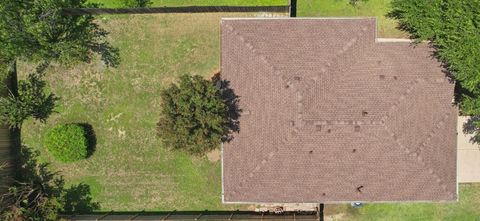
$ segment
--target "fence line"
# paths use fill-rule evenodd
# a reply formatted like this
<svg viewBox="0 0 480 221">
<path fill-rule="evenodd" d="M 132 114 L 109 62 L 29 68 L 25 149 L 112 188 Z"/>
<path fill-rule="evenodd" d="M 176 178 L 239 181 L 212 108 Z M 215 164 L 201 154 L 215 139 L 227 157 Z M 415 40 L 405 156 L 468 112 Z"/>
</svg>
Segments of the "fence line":
<svg viewBox="0 0 480 221">
<path fill-rule="evenodd" d="M 206 13 L 229 12 L 261 12 L 284 13 L 290 13 L 290 5 L 281 5 L 279 6 L 196 6 L 174 7 L 163 7 L 141 8 L 69 8 L 63 9 L 63 12 L 68 15 L 83 15 L 88 14 L 88 15 L 111 14 L 138 14 L 161 13 Z"/>
<path fill-rule="evenodd" d="M 16 137 L 17 131 L 13 130 L 10 130 L 8 126 L 0 123 L 0 167 L 2 167 L 0 170 L 0 194 L 3 194 L 13 182 L 15 168 L 14 149 L 16 141 Z M 3 84 L 0 88 L 0 96 L 4 97 L 9 95 L 8 90 L 16 91 L 16 83 L 12 82 L 16 80 L 16 70 L 13 70 L 6 79 L 2 82 L 0 84 Z M 2 87 L 4 85 L 7 87 Z"/>
<path fill-rule="evenodd" d="M 116 212 L 113 211 L 109 212 L 98 212 L 82 215 L 66 215 L 62 217 L 68 220 L 77 221 L 106 220 L 115 220 L 119 221 L 126 220 L 157 220 L 180 221 L 198 221 L 202 220 L 217 221 L 223 221 L 227 220 L 238 221 L 250 221 L 261 220 L 268 221 L 281 220 L 290 221 L 288 220 L 297 221 L 318 221 L 323 220 L 323 217 L 319 215 L 319 213 L 314 211 L 310 212 L 287 212 L 280 214 L 256 212 L 252 211 L 230 211 L 232 212 L 224 211 L 177 211 L 155 212 L 148 212 L 144 211 L 138 212 Z"/>
</svg>

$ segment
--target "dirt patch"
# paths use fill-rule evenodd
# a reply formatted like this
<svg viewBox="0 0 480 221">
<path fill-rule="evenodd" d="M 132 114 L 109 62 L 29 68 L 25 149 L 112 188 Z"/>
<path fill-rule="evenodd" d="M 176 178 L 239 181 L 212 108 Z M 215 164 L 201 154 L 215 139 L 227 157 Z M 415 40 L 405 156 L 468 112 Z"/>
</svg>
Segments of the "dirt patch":
<svg viewBox="0 0 480 221">
<path fill-rule="evenodd" d="M 217 162 L 219 161 L 221 157 L 221 153 L 220 150 L 216 149 L 212 151 L 211 150 L 208 154 L 207 152 L 207 157 L 209 161 L 213 162 Z"/>
</svg>

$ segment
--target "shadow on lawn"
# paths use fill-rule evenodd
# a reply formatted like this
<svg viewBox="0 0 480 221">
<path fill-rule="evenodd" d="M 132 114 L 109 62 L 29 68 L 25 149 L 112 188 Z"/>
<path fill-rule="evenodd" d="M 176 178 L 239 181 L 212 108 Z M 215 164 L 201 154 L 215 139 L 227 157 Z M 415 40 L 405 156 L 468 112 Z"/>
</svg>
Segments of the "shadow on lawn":
<svg viewBox="0 0 480 221">
<path fill-rule="evenodd" d="M 232 133 L 238 133 L 240 130 L 240 125 L 239 118 L 241 114 L 242 110 L 240 109 L 238 104 L 239 100 L 239 96 L 236 95 L 234 91 L 230 86 L 230 82 L 228 80 L 222 79 L 220 73 L 216 73 L 212 78 L 212 82 L 219 88 L 221 92 L 221 96 L 228 109 L 227 113 L 229 122 L 229 133 L 221 140 L 224 142 L 230 142 L 233 138 Z"/>
<path fill-rule="evenodd" d="M 84 129 L 88 144 L 87 151 L 87 158 L 91 156 L 95 152 L 96 146 L 97 141 L 95 132 L 94 131 L 92 125 L 91 125 L 87 123 L 79 123 L 78 125 L 82 127 Z"/>
<path fill-rule="evenodd" d="M 16 169 L 16 173 L 15 182 L 12 186 L 11 190 L 0 198 L 0 205 L 7 206 L 1 210 L 6 209 L 25 208 L 40 216 L 44 215 L 50 209 L 54 209 L 60 212 L 72 214 L 87 213 L 100 209 L 100 204 L 92 200 L 89 185 L 81 183 L 66 188 L 64 178 L 57 172 L 52 172 L 49 167 L 49 163 L 40 163 L 37 159 L 40 153 L 26 146 L 22 145 L 18 151 L 18 163 Z M 58 202 L 59 206 L 51 206 L 45 210 L 49 205 L 43 204 L 46 202 L 51 202 L 52 200 Z"/>
</svg>

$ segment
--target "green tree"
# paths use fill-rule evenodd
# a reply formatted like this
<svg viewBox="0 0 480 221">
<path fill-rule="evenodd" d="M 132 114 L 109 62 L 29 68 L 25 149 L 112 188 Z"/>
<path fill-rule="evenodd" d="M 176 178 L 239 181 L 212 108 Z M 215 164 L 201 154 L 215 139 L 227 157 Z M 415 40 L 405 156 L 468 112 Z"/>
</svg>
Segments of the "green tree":
<svg viewBox="0 0 480 221">
<path fill-rule="evenodd" d="M 49 170 L 49 165 L 45 163 L 40 163 L 37 161 L 38 153 L 23 145 L 20 149 L 18 159 L 18 172 L 16 173 L 15 184 L 10 186 L 7 193 L 0 195 L 0 220 L 10 221 L 11 220 L 54 221 L 59 220 L 59 213 L 88 213 L 100 209 L 100 204 L 93 201 L 90 195 L 90 187 L 82 183 L 65 188 L 64 178 L 57 173 Z"/>
<path fill-rule="evenodd" d="M 475 0 L 392 0 L 392 9 L 388 16 L 398 20 L 401 29 L 410 33 L 412 37 L 418 41 L 428 40 L 436 50 L 434 56 L 444 63 L 445 67 L 456 81 L 458 87 L 457 94 L 457 101 L 460 105 L 463 114 L 472 115 L 480 115 L 480 1 Z"/>
<path fill-rule="evenodd" d="M 152 4 L 151 0 L 122 0 L 125 7 L 130 8 L 137 8 L 148 7 Z"/>
<path fill-rule="evenodd" d="M 166 145 L 175 149 L 182 149 L 194 154 L 201 154 L 209 150 L 217 148 L 230 131 L 228 115 L 228 108 L 223 99 L 221 91 L 216 85 L 215 82 L 206 80 L 199 76 L 194 76 L 182 75 L 179 84 L 173 84 L 162 92 L 161 96 L 163 103 L 160 120 L 158 124 L 158 133 Z"/>
<path fill-rule="evenodd" d="M 106 65 L 114 66 L 119 63 L 118 49 L 111 46 L 106 39 L 107 32 L 94 22 L 94 17 L 90 15 L 66 15 L 62 9 L 70 8 L 97 7 L 93 4 L 87 4 L 85 0 L 16 0 L 14 1 L 0 1 L 0 54 L 5 58 L 10 60 L 21 59 L 25 59 L 31 61 L 40 62 L 45 69 L 50 61 L 56 61 L 62 64 L 70 65 L 80 62 L 90 62 L 94 54 L 99 54 Z"/>
<path fill-rule="evenodd" d="M 45 82 L 39 78 L 38 74 L 29 74 L 26 80 L 20 80 L 18 84 L 18 94 L 11 93 L 6 97 L 0 97 L 0 122 L 4 122 L 12 128 L 20 128 L 24 120 L 25 120 L 31 117 L 44 123 L 48 117 L 53 111 L 55 103 L 58 99 L 54 94 L 49 93 L 45 93 Z"/>
</svg>

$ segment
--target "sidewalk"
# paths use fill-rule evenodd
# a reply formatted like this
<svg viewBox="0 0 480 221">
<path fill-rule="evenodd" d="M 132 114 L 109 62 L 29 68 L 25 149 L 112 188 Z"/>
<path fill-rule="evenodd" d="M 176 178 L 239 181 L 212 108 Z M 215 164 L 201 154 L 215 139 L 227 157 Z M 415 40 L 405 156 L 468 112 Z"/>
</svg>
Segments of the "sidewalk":
<svg viewBox="0 0 480 221">
<path fill-rule="evenodd" d="M 457 178 L 459 183 L 463 183 L 480 182 L 480 144 L 474 144 L 469 141 L 472 135 L 463 134 L 463 124 L 467 121 L 469 117 L 458 116 L 457 129 L 458 134 L 457 139 L 457 146 L 458 150 L 457 155 L 457 166 L 458 164 L 457 173 Z"/>
</svg>

